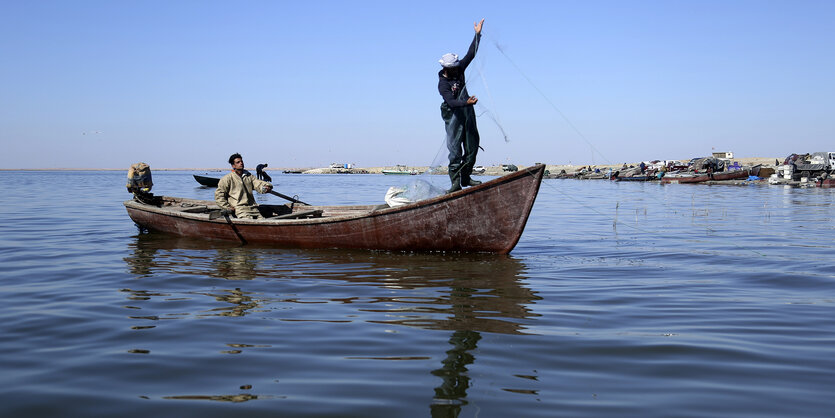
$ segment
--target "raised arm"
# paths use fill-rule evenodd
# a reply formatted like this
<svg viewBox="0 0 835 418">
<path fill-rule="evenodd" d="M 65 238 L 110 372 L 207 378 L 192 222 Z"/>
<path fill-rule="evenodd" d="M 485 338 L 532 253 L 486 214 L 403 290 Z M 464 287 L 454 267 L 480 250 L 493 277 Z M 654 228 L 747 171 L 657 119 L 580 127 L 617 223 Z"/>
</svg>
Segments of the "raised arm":
<svg viewBox="0 0 835 418">
<path fill-rule="evenodd" d="M 460 61 L 461 71 L 465 70 L 470 63 L 474 58 L 478 48 L 479 43 L 484 20 L 483 18 L 480 22 L 474 23 L 475 34 L 467 53 Z"/>
<path fill-rule="evenodd" d="M 483 24 L 485 19 L 483 19 L 479 22 L 474 23 L 474 29 L 477 35 L 481 33 Z"/>
</svg>

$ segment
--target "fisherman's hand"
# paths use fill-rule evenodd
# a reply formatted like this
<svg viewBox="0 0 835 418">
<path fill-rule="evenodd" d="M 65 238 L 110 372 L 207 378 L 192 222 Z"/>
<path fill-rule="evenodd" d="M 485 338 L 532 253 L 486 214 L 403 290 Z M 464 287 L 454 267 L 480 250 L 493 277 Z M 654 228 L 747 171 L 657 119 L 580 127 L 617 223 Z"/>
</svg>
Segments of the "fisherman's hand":
<svg viewBox="0 0 835 418">
<path fill-rule="evenodd" d="M 268 185 L 266 186 L 265 187 L 265 193 L 268 193 L 273 190 L 273 189 L 272 185 Z"/>
<path fill-rule="evenodd" d="M 481 33 L 483 24 L 485 19 L 482 19 L 480 22 L 474 23 L 474 28 L 476 33 L 479 34 Z"/>
<path fill-rule="evenodd" d="M 467 100 L 467 102 L 465 102 L 469 105 L 476 104 L 478 100 L 476 96 L 470 96 Z"/>
</svg>

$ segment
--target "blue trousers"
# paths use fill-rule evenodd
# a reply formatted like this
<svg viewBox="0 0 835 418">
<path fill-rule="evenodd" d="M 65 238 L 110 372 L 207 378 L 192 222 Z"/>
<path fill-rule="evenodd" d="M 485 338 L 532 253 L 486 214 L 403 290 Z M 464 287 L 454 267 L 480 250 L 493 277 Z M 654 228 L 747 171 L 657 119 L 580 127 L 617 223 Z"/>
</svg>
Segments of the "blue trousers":
<svg viewBox="0 0 835 418">
<path fill-rule="evenodd" d="M 445 124 L 449 163 L 449 174 L 454 184 L 459 175 L 462 185 L 468 185 L 473 168 L 475 164 L 480 142 L 480 138 L 477 127 L 475 113 L 472 105 L 459 108 L 451 108 L 444 102 L 441 106 L 441 114 Z"/>
</svg>

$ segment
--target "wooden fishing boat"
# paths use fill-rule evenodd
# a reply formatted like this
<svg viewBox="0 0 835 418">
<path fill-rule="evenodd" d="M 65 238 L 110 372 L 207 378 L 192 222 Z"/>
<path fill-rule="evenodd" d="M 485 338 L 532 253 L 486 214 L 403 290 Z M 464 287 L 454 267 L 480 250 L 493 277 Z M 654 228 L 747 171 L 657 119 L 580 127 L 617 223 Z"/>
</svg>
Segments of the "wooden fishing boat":
<svg viewBox="0 0 835 418">
<path fill-rule="evenodd" d="M 145 203 L 136 199 L 124 202 L 129 216 L 139 227 L 193 238 L 236 241 L 243 243 L 264 243 L 283 247 L 306 248 L 337 248 L 406 251 L 442 251 L 508 253 L 515 247 L 523 231 L 538 192 L 544 173 L 544 165 L 537 165 L 463 190 L 402 206 L 390 207 L 386 205 L 340 206 L 262 205 L 258 208 L 269 217 L 262 220 L 240 219 L 216 215 L 219 209 L 214 202 L 161 196 Z"/>
<path fill-rule="evenodd" d="M 639 175 L 641 176 L 636 176 L 620 177 L 612 178 L 611 180 L 615 181 L 638 182 L 653 181 L 657 180 L 657 177 L 653 176 Z"/>
<path fill-rule="evenodd" d="M 217 187 L 219 182 L 220 178 L 210 177 L 197 175 L 193 175 L 194 179 L 200 184 L 207 187 Z"/>
<path fill-rule="evenodd" d="M 749 169 L 741 169 L 732 171 L 718 172 L 710 174 L 705 173 L 693 174 L 685 174 L 679 175 L 673 174 L 665 176 L 661 180 L 662 183 L 670 184 L 685 183 L 697 183 L 711 181 L 716 181 L 742 179 L 747 178 L 750 174 Z"/>
<path fill-rule="evenodd" d="M 831 178 L 828 178 L 824 179 L 819 179 L 817 182 L 817 186 L 821 188 L 835 188 L 835 179 Z"/>
</svg>

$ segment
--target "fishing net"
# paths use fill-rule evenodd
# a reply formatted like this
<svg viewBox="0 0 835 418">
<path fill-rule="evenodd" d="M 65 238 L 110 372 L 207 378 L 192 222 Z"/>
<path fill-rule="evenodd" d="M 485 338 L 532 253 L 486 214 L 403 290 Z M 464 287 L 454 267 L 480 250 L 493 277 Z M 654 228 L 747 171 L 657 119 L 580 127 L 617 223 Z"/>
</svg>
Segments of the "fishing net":
<svg viewBox="0 0 835 418">
<path fill-rule="evenodd" d="M 389 206 L 394 207 L 416 202 L 438 196 L 444 194 L 445 190 L 434 185 L 426 180 L 418 178 L 411 181 L 407 184 L 403 186 L 396 186 L 390 187 L 386 193 L 385 200 Z"/>
</svg>

